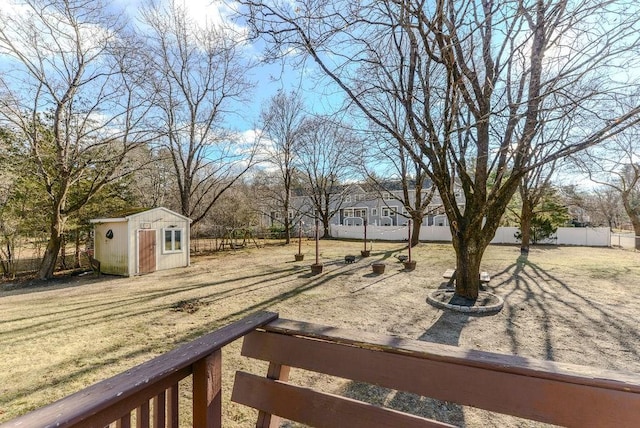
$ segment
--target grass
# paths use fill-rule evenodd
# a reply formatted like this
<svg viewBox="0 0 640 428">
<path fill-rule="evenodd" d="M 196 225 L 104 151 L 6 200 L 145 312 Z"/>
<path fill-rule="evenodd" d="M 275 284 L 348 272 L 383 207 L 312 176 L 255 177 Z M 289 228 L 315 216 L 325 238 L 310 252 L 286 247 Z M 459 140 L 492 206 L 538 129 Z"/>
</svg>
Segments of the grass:
<svg viewBox="0 0 640 428">
<path fill-rule="evenodd" d="M 312 241 L 304 241 L 305 262 L 292 262 L 298 244 L 246 249 L 193 258 L 191 267 L 131 278 L 92 275 L 62 279 L 46 285 L 5 283 L 0 290 L 0 423 L 51 402 L 140 363 L 256 310 L 274 310 L 284 317 L 501 352 L 640 372 L 640 340 L 635 330 L 640 317 L 637 279 L 640 273 L 639 253 L 604 248 L 550 247 L 533 248 L 527 260 L 520 259 L 517 247 L 490 246 L 481 267 L 492 275 L 491 290 L 505 298 L 505 310 L 493 317 L 472 317 L 447 314 L 424 303 L 428 291 L 443 286 L 442 272 L 455 265 L 455 256 L 449 244 L 422 244 L 412 252 L 419 265 L 414 272 L 403 272 L 394 255 L 407 254 L 402 243 L 373 242 L 372 257 L 347 266 L 343 262 L 345 254 L 359 254 L 361 242 L 325 241 L 320 244 L 325 271 L 321 276 L 309 276 L 309 265 L 314 262 Z M 224 353 L 225 368 L 244 368 L 264 375 L 265 366 L 255 366 L 238 356 L 239 344 L 233 343 Z M 226 426 L 249 426 L 256 413 L 225 403 Z M 383 261 L 389 265 L 384 276 L 371 275 L 370 262 Z M 459 416 L 469 424 L 477 416 L 462 409 Z M 227 370 L 223 385 L 228 395 L 233 370 Z M 185 401 L 190 393 L 186 388 L 182 394 Z M 376 391 L 368 390 L 362 394 L 375 395 Z M 591 344 L 579 343 L 591 337 Z"/>
</svg>

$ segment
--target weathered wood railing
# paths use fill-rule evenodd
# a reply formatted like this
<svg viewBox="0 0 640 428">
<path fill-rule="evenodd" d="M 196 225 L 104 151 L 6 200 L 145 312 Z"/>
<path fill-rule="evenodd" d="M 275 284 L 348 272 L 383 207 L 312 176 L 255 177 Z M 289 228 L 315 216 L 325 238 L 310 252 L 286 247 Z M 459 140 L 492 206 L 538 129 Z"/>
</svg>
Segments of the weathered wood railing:
<svg viewBox="0 0 640 428">
<path fill-rule="evenodd" d="M 104 427 L 115 422 L 115 427 L 128 428 L 131 424 L 132 413 L 135 413 L 136 427 L 178 427 L 178 382 L 192 374 L 193 392 L 193 426 L 198 427 L 221 427 L 221 348 L 261 326 L 277 318 L 276 313 L 260 312 L 233 323 L 111 378 L 100 382 L 47 406 L 2 424 L 1 428 L 16 427 L 27 428 L 50 427 Z"/>
<path fill-rule="evenodd" d="M 232 400 L 261 410 L 258 427 L 277 427 L 278 423 L 272 414 L 312 426 L 323 427 L 435 427 L 451 426 L 440 422 L 372 405 L 344 397 L 294 385 L 287 382 L 290 366 L 437 399 L 537 421 L 572 427 L 625 427 L 640 426 L 640 375 L 471 350 L 397 337 L 350 331 L 314 324 L 279 319 L 244 337 L 243 355 L 271 362 L 267 378 L 237 371 Z"/>
<path fill-rule="evenodd" d="M 177 382 L 193 373 L 193 425 L 197 427 L 221 427 L 220 374 L 220 348 L 244 335 L 243 355 L 270 362 L 266 378 L 237 371 L 231 400 L 259 409 L 258 427 L 277 427 L 279 416 L 313 426 L 324 427 L 441 427 L 450 425 L 425 418 L 288 383 L 289 369 L 295 367 L 533 420 L 566 426 L 587 427 L 618 427 L 637 426 L 640 419 L 640 375 L 457 348 L 449 346 L 280 319 L 273 313 L 262 312 L 250 316 L 150 361 L 43 408 L 1 425 L 0 427 L 101 427 L 114 422 L 117 427 L 129 427 L 133 410 L 137 426 L 178 427 Z"/>
</svg>

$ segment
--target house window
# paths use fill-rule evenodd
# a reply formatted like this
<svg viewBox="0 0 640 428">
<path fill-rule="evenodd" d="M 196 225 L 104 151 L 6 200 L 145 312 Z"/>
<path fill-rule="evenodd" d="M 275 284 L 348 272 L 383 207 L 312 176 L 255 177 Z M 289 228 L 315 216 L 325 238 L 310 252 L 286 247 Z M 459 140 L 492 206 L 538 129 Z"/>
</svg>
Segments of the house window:
<svg viewBox="0 0 640 428">
<path fill-rule="evenodd" d="M 345 202 L 351 202 L 351 195 L 346 195 L 344 201 Z"/>
<path fill-rule="evenodd" d="M 382 208 L 382 216 L 391 216 L 391 209 L 389 208 Z"/>
<path fill-rule="evenodd" d="M 386 192 L 382 194 L 383 201 L 384 200 L 390 200 L 392 199 L 392 195 L 390 193 Z"/>
<path fill-rule="evenodd" d="M 288 211 L 288 217 L 290 220 L 294 218 L 294 214 L 293 211 Z"/>
<path fill-rule="evenodd" d="M 371 210 L 371 214 L 372 216 L 376 216 L 378 215 L 377 210 L 377 208 L 372 208 Z"/>
<path fill-rule="evenodd" d="M 164 253 L 177 252 L 182 252 L 182 229 L 164 229 L 164 238 L 163 251 Z"/>
</svg>

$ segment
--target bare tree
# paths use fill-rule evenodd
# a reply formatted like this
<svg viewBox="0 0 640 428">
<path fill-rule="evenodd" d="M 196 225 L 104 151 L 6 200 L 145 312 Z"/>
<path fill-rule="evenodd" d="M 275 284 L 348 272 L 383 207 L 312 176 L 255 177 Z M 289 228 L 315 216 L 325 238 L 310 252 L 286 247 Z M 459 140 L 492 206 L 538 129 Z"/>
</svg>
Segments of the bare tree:
<svg viewBox="0 0 640 428">
<path fill-rule="evenodd" d="M 304 103 L 301 97 L 295 92 L 286 93 L 278 91 L 270 100 L 261 113 L 262 130 L 265 142 L 263 149 L 267 162 L 275 168 L 279 183 L 273 187 L 270 193 L 273 201 L 278 205 L 275 209 L 281 209 L 283 213 L 283 223 L 285 231 L 285 243 L 290 243 L 291 236 L 292 220 L 289 216 L 293 186 L 295 182 L 295 159 L 296 151 L 302 129 L 302 125 L 306 117 L 304 110 Z"/>
<path fill-rule="evenodd" d="M 341 209 L 345 196 L 343 183 L 349 178 L 354 168 L 350 151 L 356 149 L 360 143 L 348 129 L 328 116 L 315 116 L 307 119 L 303 125 L 303 130 L 297 152 L 296 164 L 305 177 L 303 187 L 307 196 L 311 199 L 311 204 L 315 212 L 314 217 L 322 222 L 323 228 L 323 237 L 330 238 L 330 219 Z"/>
<path fill-rule="evenodd" d="M 631 222 L 636 236 L 636 249 L 640 250 L 640 164 L 638 160 L 640 156 L 640 127 L 636 126 L 625 131 L 608 140 L 603 146 L 589 150 L 574 158 L 581 169 L 587 173 L 592 181 L 603 186 L 609 187 L 615 191 Z"/>
<path fill-rule="evenodd" d="M 591 222 L 597 225 L 605 225 L 612 230 L 620 228 L 623 223 L 623 218 L 628 217 L 621 202 L 620 194 L 617 189 L 610 186 L 601 186 L 592 191 L 588 196 L 588 202 L 590 206 Z"/>
<path fill-rule="evenodd" d="M 251 168 L 255 161 L 255 142 L 245 144 L 237 134 L 229 131 L 224 122 L 225 118 L 239 108 L 239 103 L 245 101 L 252 86 L 246 76 L 250 64 L 242 57 L 241 40 L 230 30 L 211 23 L 201 24 L 190 19 L 185 8 L 173 0 L 169 0 L 165 5 L 150 3 L 142 12 L 144 27 L 147 36 L 147 50 L 149 63 L 153 65 L 155 72 L 153 83 L 157 92 L 159 121 L 159 132 L 164 141 L 173 165 L 179 196 L 181 213 L 192 219 L 192 225 L 196 225 L 207 215 L 220 196 Z"/>
<path fill-rule="evenodd" d="M 127 35 L 126 23 L 102 3 L 71 0 L 60 2 L 25 0 L 17 5 L 14 11 L 3 9 L 0 19 L 0 53 L 8 65 L 8 70 L 0 76 L 0 87 L 3 92 L 0 116 L 8 128 L 20 133 L 28 145 L 34 173 L 47 198 L 42 204 L 49 217 L 49 239 L 38 274 L 41 279 L 52 278 L 68 216 L 79 210 L 106 185 L 132 172 L 123 162 L 128 152 L 146 140 L 143 123 L 150 101 L 140 90 L 146 71 L 145 63 L 135 54 L 139 49 L 134 38 Z"/>
<path fill-rule="evenodd" d="M 379 196 L 385 194 L 398 201 L 403 205 L 407 213 L 406 217 L 412 220 L 411 246 L 418 246 L 421 227 L 435 193 L 435 188 L 431 182 L 428 172 L 425 168 L 426 161 L 417 162 L 403 146 L 397 144 L 394 137 L 374 126 L 365 142 L 366 147 L 359 157 L 363 166 L 364 173 L 368 181 L 373 184 Z M 402 129 L 401 119 L 402 115 L 396 115 L 396 129 Z M 401 188 L 401 193 L 394 192 L 394 185 L 399 181 Z M 411 141 L 410 137 L 407 137 L 407 142 Z"/>
<path fill-rule="evenodd" d="M 148 208 L 163 206 L 176 211 L 180 211 L 180 202 L 175 190 L 177 188 L 174 169 L 171 157 L 166 147 L 149 145 L 140 148 L 133 153 L 130 160 L 135 166 L 135 171 L 130 178 L 129 189 L 133 194 L 138 206 Z"/>
<path fill-rule="evenodd" d="M 272 55 L 300 53 L 313 59 L 323 74 L 329 77 L 366 118 L 387 131 L 418 162 L 423 162 L 439 192 L 449 221 L 457 260 L 456 295 L 473 300 L 478 296 L 481 258 L 524 174 L 532 169 L 590 147 L 639 121 L 640 106 L 626 103 L 630 94 L 638 90 L 637 80 L 619 70 L 638 67 L 640 13 L 635 2 L 628 0 L 565 2 L 496 0 L 455 2 L 442 0 L 427 3 L 416 0 L 364 2 L 335 1 L 331 2 L 301 1 L 292 6 L 289 2 L 241 0 L 253 30 L 267 41 Z M 570 120 L 574 127 L 569 138 L 559 143 L 537 162 L 531 156 L 549 143 L 535 138 L 540 129 L 543 110 L 557 123 Z M 404 107 L 411 140 L 381 113 L 389 104 L 379 102 L 389 96 Z M 459 183 L 465 196 L 464 208 L 458 205 L 453 188 Z"/>
<path fill-rule="evenodd" d="M 521 254 L 528 254 L 531 238 L 531 232 L 532 222 L 536 214 L 536 208 L 541 205 L 545 197 L 552 191 L 551 182 L 552 175 L 555 168 L 555 162 L 548 164 L 544 164 L 537 168 L 532 169 L 525 173 L 519 186 L 519 191 L 521 207 L 519 216 L 521 240 Z"/>
<path fill-rule="evenodd" d="M 16 243 L 18 236 L 20 225 L 20 216 L 14 208 L 17 190 L 16 182 L 20 174 L 18 166 L 20 162 L 15 162 L 20 158 L 20 153 L 14 153 L 15 143 L 15 137 L 13 133 L 8 131 L 4 128 L 0 128 L 0 267 L 4 276 L 13 277 L 15 274 L 15 261 Z"/>
</svg>

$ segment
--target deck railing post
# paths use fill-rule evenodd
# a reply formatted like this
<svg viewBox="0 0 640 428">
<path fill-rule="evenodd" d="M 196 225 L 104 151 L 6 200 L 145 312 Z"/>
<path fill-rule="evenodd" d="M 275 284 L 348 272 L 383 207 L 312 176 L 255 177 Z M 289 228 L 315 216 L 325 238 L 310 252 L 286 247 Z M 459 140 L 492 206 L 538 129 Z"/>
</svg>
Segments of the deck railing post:
<svg viewBox="0 0 640 428">
<path fill-rule="evenodd" d="M 155 397 L 153 399 L 153 428 L 165 428 L 166 424 L 166 392 L 163 391 Z"/>
<path fill-rule="evenodd" d="M 205 358 L 198 361 L 193 364 L 193 428 L 220 428 L 222 424 L 221 393 L 221 369 L 222 363 L 221 350 L 217 350 Z"/>
<path fill-rule="evenodd" d="M 167 404 L 167 423 L 168 428 L 178 428 L 179 424 L 179 386 L 180 385 L 176 384 L 167 390 L 168 395 Z"/>
<path fill-rule="evenodd" d="M 287 382 L 289 379 L 290 367 L 271 362 L 268 369 L 267 378 Z M 256 428 L 275 428 L 279 427 L 281 418 L 266 412 L 260 411 L 258 417 Z"/>
</svg>

